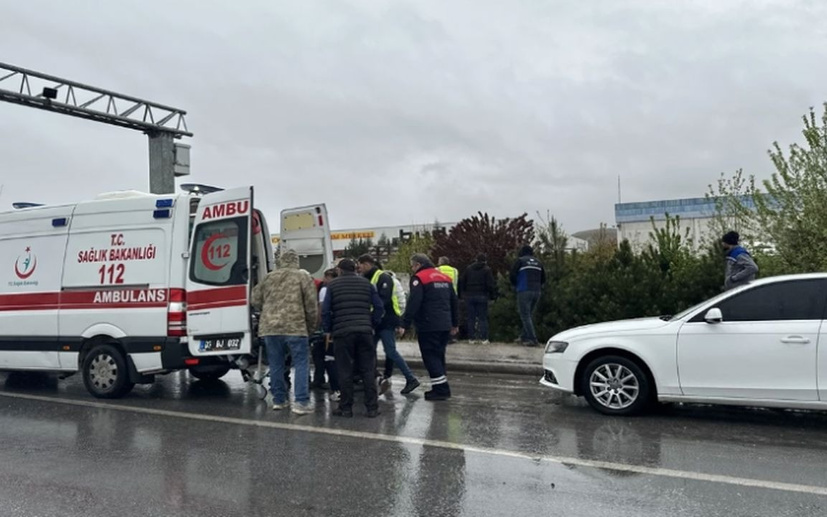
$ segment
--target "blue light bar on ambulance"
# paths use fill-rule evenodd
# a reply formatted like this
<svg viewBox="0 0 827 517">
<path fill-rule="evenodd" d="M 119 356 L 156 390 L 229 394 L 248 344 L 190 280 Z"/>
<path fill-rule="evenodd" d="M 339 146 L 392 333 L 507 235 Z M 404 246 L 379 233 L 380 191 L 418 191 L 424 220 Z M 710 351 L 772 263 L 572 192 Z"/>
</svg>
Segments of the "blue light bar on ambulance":
<svg viewBox="0 0 827 517">
<path fill-rule="evenodd" d="M 171 216 L 171 210 L 167 209 L 160 209 L 158 210 L 154 210 L 153 215 L 154 219 L 166 218 L 170 218 Z"/>
<path fill-rule="evenodd" d="M 156 208 L 172 208 L 174 205 L 174 200 L 172 199 L 159 199 L 157 200 L 156 201 Z"/>
</svg>

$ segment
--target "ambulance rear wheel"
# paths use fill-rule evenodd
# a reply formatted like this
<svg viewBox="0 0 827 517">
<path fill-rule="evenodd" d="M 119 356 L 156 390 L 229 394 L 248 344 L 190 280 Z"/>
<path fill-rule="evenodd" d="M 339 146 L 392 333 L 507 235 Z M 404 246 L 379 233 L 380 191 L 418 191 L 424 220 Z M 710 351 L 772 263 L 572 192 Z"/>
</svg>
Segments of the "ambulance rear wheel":
<svg viewBox="0 0 827 517">
<path fill-rule="evenodd" d="M 95 345 L 84 358 L 82 371 L 84 383 L 88 391 L 97 398 L 118 398 L 123 396 L 133 389 L 134 383 L 130 382 L 125 358 L 121 352 L 114 346 L 106 344 Z"/>
<path fill-rule="evenodd" d="M 227 374 L 230 370 L 229 366 L 220 365 L 218 366 L 206 366 L 194 367 L 189 369 L 190 374 L 197 379 L 205 382 L 218 380 Z"/>
</svg>

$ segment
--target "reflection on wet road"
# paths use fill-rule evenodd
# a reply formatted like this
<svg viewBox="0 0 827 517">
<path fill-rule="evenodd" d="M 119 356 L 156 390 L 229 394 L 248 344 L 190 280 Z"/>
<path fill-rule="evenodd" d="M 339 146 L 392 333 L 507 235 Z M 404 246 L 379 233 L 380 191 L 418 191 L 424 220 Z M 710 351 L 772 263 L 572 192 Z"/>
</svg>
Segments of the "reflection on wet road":
<svg viewBox="0 0 827 517">
<path fill-rule="evenodd" d="M 0 498 L 5 515 L 430 515 L 728 515 L 827 515 L 827 413 L 673 406 L 644 418 L 620 419 L 598 415 L 577 400 L 546 391 L 525 377 L 479 375 L 451 376 L 456 397 L 446 403 L 426 403 L 421 392 L 407 398 L 396 394 L 380 399 L 380 418 L 365 419 L 359 406 L 353 419 L 339 420 L 329 416 L 331 406 L 322 393 L 316 394 L 317 413 L 305 417 L 269 410 L 255 388 L 243 384 L 236 372 L 216 384 L 192 382 L 184 372 L 163 377 L 154 386 L 138 387 L 130 396 L 116 401 L 100 401 L 88 395 L 77 377 L 62 381 L 38 374 L 3 374 L 0 392 Z"/>
</svg>

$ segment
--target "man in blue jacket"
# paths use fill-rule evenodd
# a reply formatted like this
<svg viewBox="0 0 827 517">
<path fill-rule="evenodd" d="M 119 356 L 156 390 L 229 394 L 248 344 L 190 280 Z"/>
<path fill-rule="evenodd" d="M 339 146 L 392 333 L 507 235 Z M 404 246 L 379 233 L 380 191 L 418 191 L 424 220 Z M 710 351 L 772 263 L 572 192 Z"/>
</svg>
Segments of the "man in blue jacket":
<svg viewBox="0 0 827 517">
<path fill-rule="evenodd" d="M 510 276 L 511 283 L 516 287 L 518 308 L 523 327 L 520 340 L 525 346 L 537 346 L 538 342 L 535 332 L 532 317 L 535 308 L 540 298 L 541 289 L 546 279 L 545 271 L 541 262 L 535 257 L 531 246 L 526 245 L 521 248 L 518 259 L 513 265 Z"/>
<path fill-rule="evenodd" d="M 740 236 L 736 231 L 731 231 L 722 236 L 722 244 L 727 253 L 726 257 L 725 276 L 725 282 L 724 286 L 725 290 L 729 290 L 739 286 L 744 285 L 755 279 L 758 272 L 758 268 L 748 251 L 739 245 Z"/>
</svg>

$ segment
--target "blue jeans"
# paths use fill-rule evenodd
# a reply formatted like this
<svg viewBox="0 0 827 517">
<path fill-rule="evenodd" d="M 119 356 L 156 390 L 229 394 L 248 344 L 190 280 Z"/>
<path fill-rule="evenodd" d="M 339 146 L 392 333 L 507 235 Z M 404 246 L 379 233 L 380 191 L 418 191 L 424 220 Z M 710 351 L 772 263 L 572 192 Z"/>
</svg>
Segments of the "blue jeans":
<svg viewBox="0 0 827 517">
<path fill-rule="evenodd" d="M 517 293 L 518 308 L 523 327 L 520 339 L 524 342 L 537 343 L 537 340 L 532 319 L 532 315 L 540 297 L 540 291 L 525 291 Z"/>
<path fill-rule="evenodd" d="M 309 341 L 307 336 L 291 336 L 279 335 L 277 336 L 264 336 L 270 370 L 270 385 L 274 404 L 282 404 L 287 402 L 288 393 L 285 378 L 285 364 L 288 352 L 290 354 L 295 372 L 294 385 L 295 401 L 300 404 L 309 404 L 309 386 L 308 382 L 309 376 Z"/>
<path fill-rule="evenodd" d="M 467 327 L 468 339 L 475 340 L 478 335 L 481 340 L 488 340 L 489 335 L 488 316 L 489 300 L 487 296 L 473 295 L 467 297 L 466 301 L 467 315 Z"/>
<path fill-rule="evenodd" d="M 389 329 L 377 330 L 374 339 L 377 344 L 381 339 L 386 359 L 385 364 L 384 378 L 388 378 L 392 375 L 393 367 L 395 364 L 399 369 L 407 381 L 413 381 L 415 377 L 405 361 L 397 350 L 395 329 Z"/>
</svg>

